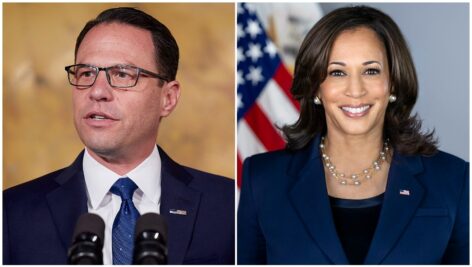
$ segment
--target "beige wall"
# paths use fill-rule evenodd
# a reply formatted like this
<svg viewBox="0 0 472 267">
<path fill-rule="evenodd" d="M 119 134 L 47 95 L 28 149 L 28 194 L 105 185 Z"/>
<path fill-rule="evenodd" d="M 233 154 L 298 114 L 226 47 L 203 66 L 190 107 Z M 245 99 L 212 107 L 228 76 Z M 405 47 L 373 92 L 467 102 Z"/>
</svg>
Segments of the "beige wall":
<svg viewBox="0 0 472 267">
<path fill-rule="evenodd" d="M 64 66 L 72 64 L 75 40 L 85 23 L 107 7 L 130 6 L 136 7 L 154 16 L 170 28 L 178 43 L 181 51 L 181 60 L 177 78 L 182 84 L 182 94 L 178 107 L 170 117 L 163 120 L 157 142 L 179 163 L 207 171 L 234 178 L 234 125 L 234 85 L 234 4 L 157 4 L 153 3 L 139 4 L 85 4 L 29 4 L 9 3 L 3 5 L 3 154 L 3 188 L 7 188 L 69 165 L 83 148 L 72 124 L 71 88 L 68 84 Z"/>
</svg>

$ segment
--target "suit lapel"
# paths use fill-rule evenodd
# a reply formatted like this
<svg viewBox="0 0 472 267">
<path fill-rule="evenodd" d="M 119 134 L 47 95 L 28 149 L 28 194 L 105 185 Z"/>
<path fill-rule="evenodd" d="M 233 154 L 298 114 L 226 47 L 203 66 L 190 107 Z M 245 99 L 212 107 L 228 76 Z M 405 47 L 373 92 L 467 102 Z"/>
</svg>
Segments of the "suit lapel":
<svg viewBox="0 0 472 267">
<path fill-rule="evenodd" d="M 87 200 L 86 187 L 83 174 L 82 167 L 83 151 L 77 158 L 72 165 L 65 169 L 55 180 L 59 185 L 59 187 L 52 191 L 46 196 L 51 215 L 54 223 L 59 233 L 63 245 L 66 249 L 70 246 L 75 225 L 80 215 L 87 212 Z"/>
<path fill-rule="evenodd" d="M 387 186 L 384 198 L 384 201 L 379 220 L 368 254 L 365 260 L 365 264 L 380 264 L 392 249 L 408 224 L 414 215 L 424 195 L 424 190 L 421 184 L 415 179 L 415 175 L 422 171 L 422 165 L 420 156 L 413 156 L 409 157 L 401 156 L 395 153 L 390 167 Z"/>
<path fill-rule="evenodd" d="M 168 264 L 182 264 L 192 236 L 198 208 L 201 196 L 200 192 L 188 186 L 193 178 L 183 167 L 171 160 L 163 150 L 159 147 L 162 166 L 161 185 L 161 199 L 160 214 L 166 219 L 168 227 Z"/>
<path fill-rule="evenodd" d="M 298 215 L 312 237 L 327 257 L 335 264 L 349 264 L 339 239 L 335 228 L 326 187 L 324 174 L 324 170 L 320 156 L 319 147 L 320 138 L 318 136 L 307 149 L 295 154 L 290 166 L 289 175 L 295 178 L 294 184 L 290 190 L 289 197 L 292 204 Z"/>
</svg>

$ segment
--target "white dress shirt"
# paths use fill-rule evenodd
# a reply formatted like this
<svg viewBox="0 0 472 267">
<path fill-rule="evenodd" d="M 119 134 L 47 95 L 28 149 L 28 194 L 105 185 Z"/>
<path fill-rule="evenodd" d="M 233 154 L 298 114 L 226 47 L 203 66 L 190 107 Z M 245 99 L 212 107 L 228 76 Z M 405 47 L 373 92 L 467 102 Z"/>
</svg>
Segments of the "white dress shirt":
<svg viewBox="0 0 472 267">
<path fill-rule="evenodd" d="M 128 177 L 135 182 L 138 187 L 133 195 L 133 202 L 140 214 L 144 214 L 150 212 L 159 213 L 161 190 L 161 161 L 156 145 L 151 154 L 141 163 L 134 169 L 125 175 L 119 175 L 104 166 L 98 162 L 89 154 L 86 148 L 83 160 L 83 169 L 87 190 L 88 204 L 88 212 L 99 215 L 105 222 L 105 229 L 103 255 L 103 260 L 104 264 L 112 264 L 112 229 L 114 220 L 120 208 L 122 201 L 120 197 L 109 192 L 110 188 L 119 178 Z"/>
</svg>

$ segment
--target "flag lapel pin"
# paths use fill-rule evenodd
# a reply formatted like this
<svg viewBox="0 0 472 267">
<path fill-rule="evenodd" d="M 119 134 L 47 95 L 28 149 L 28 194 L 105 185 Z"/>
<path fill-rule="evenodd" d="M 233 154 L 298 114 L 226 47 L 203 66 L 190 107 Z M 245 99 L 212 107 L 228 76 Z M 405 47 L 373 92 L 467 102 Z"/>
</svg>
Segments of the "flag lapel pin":
<svg viewBox="0 0 472 267">
<path fill-rule="evenodd" d="M 401 189 L 403 190 L 400 190 L 399 194 L 400 192 L 400 196 L 401 195 L 409 196 L 410 195 L 410 191 L 405 189 Z"/>
<path fill-rule="evenodd" d="M 186 216 L 187 215 L 187 211 L 185 210 L 174 209 L 170 209 L 169 212 L 171 214 Z"/>
</svg>

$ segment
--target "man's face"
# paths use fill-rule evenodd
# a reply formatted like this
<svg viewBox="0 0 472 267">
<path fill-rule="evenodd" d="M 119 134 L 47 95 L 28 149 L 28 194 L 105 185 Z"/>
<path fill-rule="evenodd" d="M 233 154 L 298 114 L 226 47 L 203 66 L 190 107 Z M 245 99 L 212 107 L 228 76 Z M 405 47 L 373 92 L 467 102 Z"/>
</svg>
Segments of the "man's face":
<svg viewBox="0 0 472 267">
<path fill-rule="evenodd" d="M 110 161 L 128 160 L 133 157 L 138 158 L 147 157 L 155 145 L 160 118 L 169 115 L 175 106 L 179 96 L 179 86 L 177 82 L 173 81 L 160 86 L 160 80 L 144 76 L 140 77 L 135 87 L 124 89 L 118 89 L 111 87 L 107 80 L 105 72 L 101 70 L 93 86 L 86 89 L 73 88 L 73 105 L 75 126 L 82 141 L 92 154 Z M 117 65 L 133 65 L 156 73 L 160 73 L 156 65 L 154 48 L 150 32 L 133 26 L 117 23 L 107 23 L 98 25 L 88 32 L 82 42 L 77 52 L 76 64 L 88 64 L 100 67 L 107 67 Z"/>
</svg>

